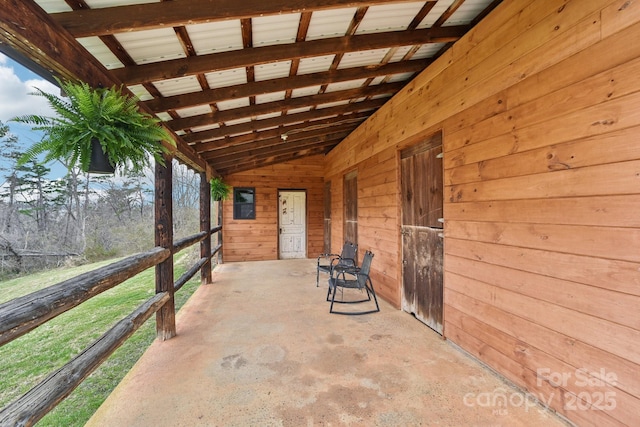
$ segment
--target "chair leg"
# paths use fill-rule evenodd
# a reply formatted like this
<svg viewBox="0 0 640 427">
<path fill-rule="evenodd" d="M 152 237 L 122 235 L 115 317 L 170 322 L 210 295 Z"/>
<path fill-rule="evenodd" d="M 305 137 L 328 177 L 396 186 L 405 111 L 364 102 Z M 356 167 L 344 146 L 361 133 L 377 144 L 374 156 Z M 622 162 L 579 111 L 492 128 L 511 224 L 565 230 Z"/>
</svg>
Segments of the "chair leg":
<svg viewBox="0 0 640 427">
<path fill-rule="evenodd" d="M 319 268 L 317 268 L 316 284 L 316 287 L 319 287 Z"/>
<path fill-rule="evenodd" d="M 371 295 L 373 296 L 373 300 L 375 303 L 376 308 L 371 310 L 363 311 L 359 312 L 341 311 L 334 311 L 333 306 L 336 301 L 335 300 L 336 295 L 338 286 L 333 286 L 333 292 L 331 292 L 331 285 L 328 292 L 327 301 L 329 301 L 329 295 L 331 295 L 330 313 L 334 314 L 349 315 L 359 315 L 370 314 L 381 311 L 380 310 L 376 294 L 370 279 L 369 280 L 370 286 L 365 285 L 365 289 L 368 296 L 368 300 L 355 301 L 346 303 L 361 303 L 371 301 Z M 344 301 L 338 301 L 338 303 L 342 303 Z M 343 292 L 342 288 L 340 292 Z"/>
<path fill-rule="evenodd" d="M 371 301 L 371 294 L 369 290 L 368 286 L 365 285 L 365 290 L 368 298 L 367 301 Z"/>
<path fill-rule="evenodd" d="M 333 313 L 333 307 L 337 290 L 337 286 L 333 286 L 333 291 L 330 308 L 330 313 Z M 331 290 L 331 287 L 330 288 Z"/>
<path fill-rule="evenodd" d="M 370 291 L 374 298 L 374 301 L 376 305 L 376 311 L 380 311 L 380 310 L 375 292 L 373 285 L 370 279 L 368 281 L 370 285 Z M 367 287 L 367 291 L 369 294 L 369 290 Z M 365 286 L 366 288 L 366 285 Z"/>
</svg>

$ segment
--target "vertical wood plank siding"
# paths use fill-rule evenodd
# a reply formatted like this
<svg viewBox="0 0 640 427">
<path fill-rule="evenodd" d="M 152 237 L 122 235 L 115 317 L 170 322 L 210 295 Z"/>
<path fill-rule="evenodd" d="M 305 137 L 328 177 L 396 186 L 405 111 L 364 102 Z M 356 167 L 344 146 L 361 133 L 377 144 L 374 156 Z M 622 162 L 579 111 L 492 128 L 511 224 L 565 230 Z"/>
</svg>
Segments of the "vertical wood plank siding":
<svg viewBox="0 0 640 427">
<path fill-rule="evenodd" d="M 225 262 L 263 260 L 273 260 L 278 258 L 278 189 L 298 189 L 306 190 L 307 198 L 307 256 L 312 258 L 323 252 L 323 156 L 314 156 L 308 158 L 265 167 L 227 176 L 224 181 L 234 187 L 256 187 L 256 220 L 233 220 L 233 200 L 223 201 L 224 240 L 223 245 Z"/>
<path fill-rule="evenodd" d="M 380 294 L 398 307 L 401 289 L 399 181 L 399 151 L 425 140 L 430 134 L 442 129 L 444 157 L 445 278 L 444 335 L 573 422 L 583 425 L 638 425 L 640 408 L 640 147 L 640 3 L 621 0 L 526 0 L 503 2 L 500 6 L 339 145 L 325 159 L 325 179 L 332 182 L 333 251 L 341 244 L 341 182 L 345 172 L 358 171 L 359 218 L 358 229 L 360 249 L 374 251 L 373 279 Z M 565 375 L 566 381 L 553 382 L 553 376 Z"/>
</svg>

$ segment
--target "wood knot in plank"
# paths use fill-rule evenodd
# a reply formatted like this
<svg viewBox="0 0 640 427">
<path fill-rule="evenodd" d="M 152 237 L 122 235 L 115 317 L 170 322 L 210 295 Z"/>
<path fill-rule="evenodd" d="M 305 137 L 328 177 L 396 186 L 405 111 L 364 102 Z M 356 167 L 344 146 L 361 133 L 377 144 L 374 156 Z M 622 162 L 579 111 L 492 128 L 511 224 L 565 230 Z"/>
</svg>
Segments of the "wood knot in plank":
<svg viewBox="0 0 640 427">
<path fill-rule="evenodd" d="M 548 169 L 551 171 L 555 171 L 566 170 L 571 169 L 571 166 L 565 163 L 558 162 L 556 163 L 551 163 L 548 165 Z"/>
<path fill-rule="evenodd" d="M 629 7 L 631 3 L 631 1 L 627 1 L 623 3 L 618 10 L 619 11 L 623 11 Z"/>
<path fill-rule="evenodd" d="M 592 123 L 592 126 L 602 125 L 606 126 L 610 126 L 616 123 L 617 122 L 613 119 L 606 119 L 602 120 L 596 121 Z"/>
</svg>

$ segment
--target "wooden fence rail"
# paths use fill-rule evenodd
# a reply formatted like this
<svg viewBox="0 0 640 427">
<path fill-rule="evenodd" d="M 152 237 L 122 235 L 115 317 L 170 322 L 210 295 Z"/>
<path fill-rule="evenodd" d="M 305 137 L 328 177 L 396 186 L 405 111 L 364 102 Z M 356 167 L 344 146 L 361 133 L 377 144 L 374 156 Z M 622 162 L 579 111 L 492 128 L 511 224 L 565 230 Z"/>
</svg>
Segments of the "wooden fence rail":
<svg viewBox="0 0 640 427">
<path fill-rule="evenodd" d="M 147 269 L 157 265 L 168 259 L 172 254 L 204 240 L 211 235 L 222 230 L 219 225 L 208 232 L 204 231 L 175 242 L 172 246 L 173 250 L 157 247 L 147 252 L 137 254 L 117 262 L 5 303 L 0 305 L 0 346 L 13 340 L 97 295 L 117 285 Z M 11 403 L 0 411 L 0 426 L 32 426 L 64 399 L 98 367 L 148 319 L 170 301 L 171 297 L 168 292 L 157 292 L 155 296 L 146 301 L 133 312 L 117 323 L 101 337 L 62 367 L 54 372 L 22 396 Z M 220 250 L 222 245 L 218 245 L 208 257 L 201 258 L 179 279 L 174 283 L 174 290 L 178 290 L 209 261 Z"/>
<path fill-rule="evenodd" d="M 185 284 L 214 256 L 221 249 L 221 245 L 218 245 L 211 253 L 208 257 L 201 258 L 174 283 L 174 288 L 176 292 Z"/>
<path fill-rule="evenodd" d="M 223 226 L 218 226 L 211 229 L 209 233 L 205 231 L 186 237 L 182 239 L 176 240 L 173 245 L 173 249 L 174 253 L 180 252 L 182 250 L 186 248 L 202 241 L 208 236 L 221 230 Z"/>
<path fill-rule="evenodd" d="M 170 298 L 166 292 L 155 295 L 140 306 L 132 313 L 120 321 L 86 349 L 62 367 L 52 373 L 39 384 L 3 409 L 0 413 L 0 426 L 32 426 L 64 399 L 97 368 Z"/>
<path fill-rule="evenodd" d="M 0 346 L 13 340 L 72 308 L 113 287 L 168 258 L 170 254 L 170 250 L 157 247 L 147 252 L 137 254 L 93 271 L 88 272 L 35 292 L 12 300 L 0 305 Z"/>
</svg>

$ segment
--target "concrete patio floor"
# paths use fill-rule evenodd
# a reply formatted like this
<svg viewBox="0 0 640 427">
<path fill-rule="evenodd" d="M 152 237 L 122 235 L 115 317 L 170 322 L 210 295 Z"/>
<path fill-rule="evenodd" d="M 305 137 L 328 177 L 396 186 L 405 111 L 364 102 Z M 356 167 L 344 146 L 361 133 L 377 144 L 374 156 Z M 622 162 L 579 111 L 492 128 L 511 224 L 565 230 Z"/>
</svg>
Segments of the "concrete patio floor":
<svg viewBox="0 0 640 427">
<path fill-rule="evenodd" d="M 315 259 L 223 264 L 214 269 L 213 284 L 200 287 L 177 315 L 177 337 L 165 342 L 155 342 L 90 420 L 86 426 L 326 426 L 566 426 L 563 421 L 534 402 L 408 314 L 397 310 L 380 300 L 381 312 L 362 316 L 329 315 L 324 277 L 319 288 L 315 287 Z"/>
</svg>

